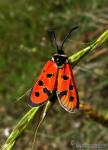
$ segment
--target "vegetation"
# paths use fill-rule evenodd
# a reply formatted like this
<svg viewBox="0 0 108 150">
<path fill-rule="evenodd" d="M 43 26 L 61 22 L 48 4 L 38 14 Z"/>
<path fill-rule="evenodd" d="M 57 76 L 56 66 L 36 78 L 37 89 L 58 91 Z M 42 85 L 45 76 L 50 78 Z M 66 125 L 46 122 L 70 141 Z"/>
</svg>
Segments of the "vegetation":
<svg viewBox="0 0 108 150">
<path fill-rule="evenodd" d="M 0 5 L 0 77 L 1 81 L 0 92 L 0 137 L 0 146 L 4 143 L 6 139 L 5 131 L 7 128 L 12 129 L 21 117 L 27 112 L 29 108 L 27 105 L 27 98 L 19 102 L 15 100 L 31 88 L 34 82 L 40 73 L 42 67 L 45 63 L 56 51 L 52 49 L 49 41 L 46 32 L 49 27 L 54 27 L 56 30 L 59 43 L 62 40 L 65 33 L 71 26 L 78 25 L 80 26 L 79 30 L 75 32 L 73 36 L 65 46 L 65 53 L 69 56 L 78 51 L 76 50 L 88 46 L 94 40 L 107 29 L 107 14 L 108 12 L 106 7 L 108 3 L 107 0 L 103 0 L 86 1 L 82 2 L 81 0 L 74 1 L 68 0 L 60 2 L 59 0 L 54 1 L 48 0 L 48 2 L 42 1 L 29 1 L 21 0 L 14 2 L 12 0 L 4 1 L 1 0 Z M 73 115 L 66 112 L 57 103 L 51 109 L 45 120 L 38 131 L 37 142 L 37 149 L 72 149 L 72 142 L 83 144 L 104 144 L 108 142 L 108 138 L 107 135 L 108 129 L 95 122 L 88 119 L 85 116 L 82 112 Z M 105 115 L 108 111 L 108 104 L 107 100 L 108 96 L 107 92 L 108 80 L 107 73 L 108 75 L 107 66 L 107 43 L 106 43 L 88 55 L 75 67 L 74 72 L 79 92 L 80 100 L 82 100 L 89 103 L 97 108 Z M 24 135 L 21 136 L 15 145 L 15 149 L 31 149 L 35 130 L 36 130 L 36 126 L 37 120 L 40 115 L 37 115 L 37 117 L 29 127 L 24 131 Z"/>
</svg>

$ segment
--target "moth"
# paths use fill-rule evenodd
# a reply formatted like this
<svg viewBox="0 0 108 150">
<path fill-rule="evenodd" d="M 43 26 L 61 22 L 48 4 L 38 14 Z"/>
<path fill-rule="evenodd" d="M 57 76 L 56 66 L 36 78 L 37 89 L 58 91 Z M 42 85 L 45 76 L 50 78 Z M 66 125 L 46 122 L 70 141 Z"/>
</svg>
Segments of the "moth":
<svg viewBox="0 0 108 150">
<path fill-rule="evenodd" d="M 78 111 L 79 103 L 78 93 L 74 78 L 71 65 L 68 60 L 68 57 L 65 53 L 64 55 L 63 46 L 64 44 L 70 36 L 73 30 L 77 29 L 79 27 L 74 27 L 68 32 L 63 41 L 60 47 L 58 45 L 56 41 L 56 38 L 54 30 L 50 30 L 49 32 L 50 38 L 53 44 L 56 48 L 57 49 L 57 53 L 49 60 L 43 68 L 43 69 L 39 77 L 35 83 L 30 93 L 29 100 L 28 102 L 30 106 L 35 107 L 43 104 L 47 101 L 52 99 L 55 94 L 60 104 L 66 111 L 71 112 L 75 112 L 77 109 Z"/>
</svg>

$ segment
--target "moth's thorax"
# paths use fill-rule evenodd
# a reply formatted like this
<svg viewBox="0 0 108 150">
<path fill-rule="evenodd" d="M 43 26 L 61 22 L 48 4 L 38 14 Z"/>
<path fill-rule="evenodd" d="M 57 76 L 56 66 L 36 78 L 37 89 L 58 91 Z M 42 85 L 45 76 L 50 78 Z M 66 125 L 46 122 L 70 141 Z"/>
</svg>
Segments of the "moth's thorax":
<svg viewBox="0 0 108 150">
<path fill-rule="evenodd" d="M 62 54 L 55 54 L 52 58 L 52 60 L 56 63 L 58 67 L 62 67 L 64 64 L 68 62 L 68 57 L 66 55 Z"/>
</svg>

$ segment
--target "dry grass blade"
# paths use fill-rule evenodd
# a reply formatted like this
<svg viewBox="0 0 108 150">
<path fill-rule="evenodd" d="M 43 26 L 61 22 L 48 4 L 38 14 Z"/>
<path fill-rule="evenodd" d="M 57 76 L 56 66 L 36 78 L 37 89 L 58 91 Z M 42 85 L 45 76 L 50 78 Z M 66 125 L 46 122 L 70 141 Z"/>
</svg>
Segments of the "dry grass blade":
<svg viewBox="0 0 108 150">
<path fill-rule="evenodd" d="M 51 108 L 55 102 L 52 102 L 48 101 L 44 108 L 42 115 L 37 125 L 34 138 L 32 146 L 32 150 L 33 150 L 35 144 L 35 140 L 36 138 L 37 132 L 41 124 L 45 118 L 48 112 Z M 35 146 L 35 148 L 36 148 L 36 147 Z"/>
<path fill-rule="evenodd" d="M 80 103 L 80 109 L 83 113 L 84 112 L 85 115 L 88 115 L 86 116 L 93 120 L 97 122 L 98 123 L 102 124 L 103 126 L 108 127 L 108 114 L 104 115 L 97 111 L 97 109 L 92 106 L 91 105 L 86 103 L 82 101 Z"/>
<path fill-rule="evenodd" d="M 5 144 L 3 145 L 2 150 L 12 150 L 14 145 L 18 138 L 24 130 L 25 130 L 29 123 L 31 123 L 32 120 L 36 114 L 40 107 L 34 107 L 36 108 L 31 108 L 21 119 L 13 130 L 9 137 L 8 138 Z M 73 65 L 74 66 L 87 54 L 91 51 L 95 49 L 97 47 L 101 45 L 107 41 L 108 39 L 108 30 L 106 30 L 96 41 L 87 47 L 81 50 L 75 54 L 70 57 L 69 56 L 69 60 Z M 89 107 L 89 112 L 88 110 L 90 118 L 97 121 L 95 118 L 98 118 L 98 120 L 99 120 L 98 122 L 104 125 L 103 121 L 104 122 L 105 120 L 105 124 L 108 124 L 108 118 L 103 117 L 105 116 L 99 115 L 96 113 L 90 113 L 90 111 L 93 112 L 95 111 L 92 111 L 92 107 Z M 51 107 L 52 106 L 51 103 L 47 102 L 46 105 L 45 109 L 43 113 L 42 118 L 39 124 L 39 126 L 41 122 L 42 122 L 45 117 L 47 113 Z M 81 109 L 82 110 L 83 110 L 87 112 L 86 109 L 88 105 L 83 103 L 83 104 L 80 105 Z M 103 118 L 101 119 L 99 119 L 99 118 Z"/>
</svg>

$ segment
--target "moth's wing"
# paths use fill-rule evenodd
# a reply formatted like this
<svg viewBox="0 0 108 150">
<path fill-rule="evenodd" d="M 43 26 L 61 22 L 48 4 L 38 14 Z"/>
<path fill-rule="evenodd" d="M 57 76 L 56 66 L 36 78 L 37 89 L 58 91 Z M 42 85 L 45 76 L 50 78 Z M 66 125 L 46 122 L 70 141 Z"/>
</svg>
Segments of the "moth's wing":
<svg viewBox="0 0 108 150">
<path fill-rule="evenodd" d="M 65 64 L 63 68 L 60 68 L 58 72 L 57 85 L 57 96 L 60 103 L 62 107 L 66 110 L 70 112 L 72 112 L 78 109 L 79 103 L 78 94 L 74 79 L 74 77 L 72 71 L 71 65 L 68 63 L 66 64 Z"/>
<path fill-rule="evenodd" d="M 54 61 L 49 60 L 45 66 L 44 67 L 42 71 L 42 72 L 37 80 L 34 85 L 31 91 L 29 99 L 29 105 L 33 106 L 31 107 L 36 106 L 42 104 L 48 100 L 51 96 L 55 87 L 56 80 L 57 78 L 58 68 Z"/>
</svg>

